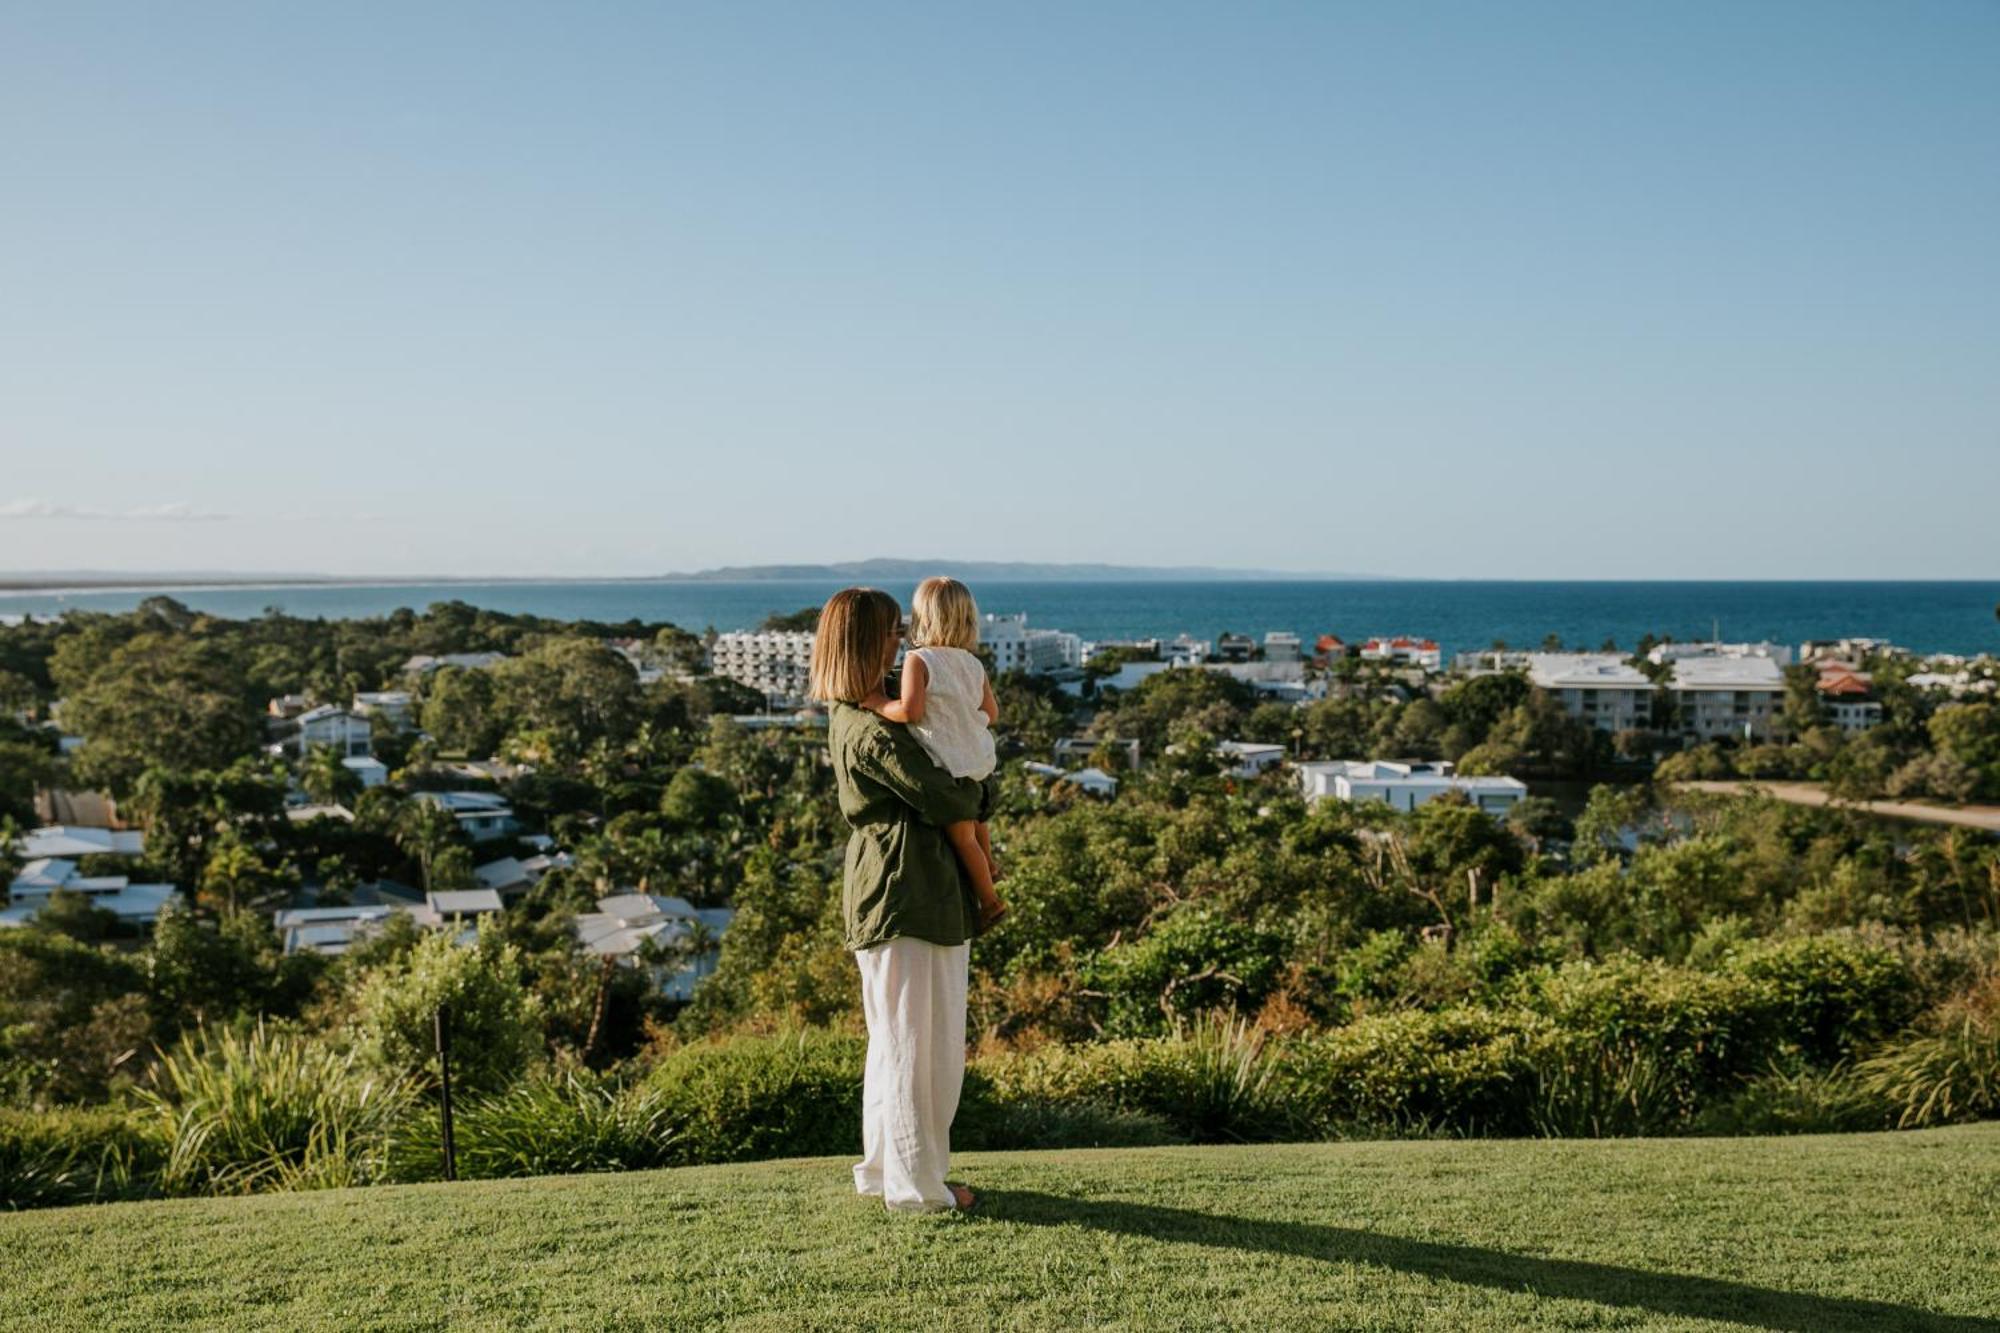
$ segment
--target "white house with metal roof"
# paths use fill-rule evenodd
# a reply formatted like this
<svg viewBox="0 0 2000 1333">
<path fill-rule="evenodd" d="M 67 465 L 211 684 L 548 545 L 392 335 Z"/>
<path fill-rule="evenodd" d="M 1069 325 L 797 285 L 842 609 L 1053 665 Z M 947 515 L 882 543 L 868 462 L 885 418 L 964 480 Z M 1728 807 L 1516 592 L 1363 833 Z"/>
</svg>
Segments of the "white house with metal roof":
<svg viewBox="0 0 2000 1333">
<path fill-rule="evenodd" d="M 1475 807 L 1497 817 L 1503 816 L 1529 793 L 1525 783 L 1507 776 L 1458 776 L 1449 763 L 1369 761 L 1320 761 L 1297 764 L 1296 768 L 1304 795 L 1310 804 L 1328 798 L 1350 802 L 1381 801 L 1400 811 L 1411 811 L 1453 791 L 1464 795 Z"/>
<path fill-rule="evenodd" d="M 91 855 L 141 856 L 144 850 L 144 835 L 142 831 L 68 825 L 51 825 L 38 828 L 24 835 L 17 841 L 15 851 L 25 860 L 31 861 L 54 858 L 74 858 Z"/>
<path fill-rule="evenodd" d="M 682 897 L 629 893 L 600 899 L 597 913 L 577 915 L 572 926 L 584 951 L 641 966 L 641 954 L 650 942 L 657 954 L 651 969 L 656 986 L 667 999 L 690 1000 L 697 983 L 715 970 L 720 950 L 719 942 L 734 917 L 733 908 L 695 908 Z"/>
<path fill-rule="evenodd" d="M 74 860 L 58 858 L 40 858 L 26 863 L 10 884 L 9 903 L 0 913 L 0 926 L 18 926 L 30 922 L 59 890 L 83 896 L 92 907 L 112 913 L 121 924 L 149 929 L 179 895 L 175 885 L 165 883 L 133 884 L 127 876 L 83 876 Z"/>
</svg>

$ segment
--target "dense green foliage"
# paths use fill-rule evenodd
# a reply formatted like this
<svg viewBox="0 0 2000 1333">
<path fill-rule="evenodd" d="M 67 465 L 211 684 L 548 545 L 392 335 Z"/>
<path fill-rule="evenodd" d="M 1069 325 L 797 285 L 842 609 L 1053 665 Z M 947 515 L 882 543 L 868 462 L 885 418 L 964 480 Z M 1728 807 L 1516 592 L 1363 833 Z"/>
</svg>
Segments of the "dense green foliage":
<svg viewBox="0 0 2000 1333">
<path fill-rule="evenodd" d="M 26 814 L 36 787 L 101 782 L 148 834 L 144 861 L 104 869 L 180 883 L 192 900 L 144 939 L 121 934 L 82 901 L 58 897 L 34 927 L 0 934 L 0 1185 L 16 1203 L 428 1178 L 439 1170 L 433 1019 L 446 1006 L 454 1034 L 461 1168 L 468 1176 L 602 1170 L 851 1150 L 859 1111 L 858 989 L 839 935 L 842 824 L 817 732 L 739 727 L 726 715 L 756 708 L 739 685 L 693 674 L 700 642 L 672 626 L 564 624 L 449 605 L 362 622 L 216 621 L 157 598 L 135 613 L 0 629 L 0 649 L 29 717 L 0 727 L 30 776 L 0 787 L 0 819 Z M 1329 698 L 1294 709 L 1221 675 L 1173 670 L 1083 704 L 1041 679 L 1002 677 L 1002 752 L 1034 758 L 1059 736 L 1086 734 L 1109 766 L 1137 739 L 1145 760 L 1108 803 L 1005 766 L 994 833 L 1011 914 L 974 948 L 971 1063 L 959 1140 L 992 1147 L 1418 1135 L 1720 1134 L 1924 1126 L 1996 1115 L 2000 846 L 1979 836 L 1646 783 L 1644 748 L 1593 732 L 1509 674 L 1423 687 L 1348 663 Z M 461 945 L 456 930 L 421 931 L 402 915 L 339 958 L 283 953 L 269 910 L 298 893 L 328 905 L 383 882 L 433 890 L 468 886 L 475 860 L 536 850 L 510 838 L 475 846 L 422 792 L 490 789 L 572 856 Z M 1409 812 L 1302 801 L 1286 776 L 1232 777 L 1211 747 L 1219 738 L 1273 739 L 1302 756 L 1444 756 L 1473 769 L 1567 779 L 1500 820 L 1448 799 Z M 1844 772 L 1948 761 L 1979 777 L 1996 757 L 1981 704 L 1939 705 L 1884 670 L 1882 739 L 1831 737 L 1797 691 L 1784 754 L 1690 750 L 1679 765 Z M 585 954 L 571 927 L 601 896 L 638 890 L 735 908 L 717 968 L 685 1007 L 664 1000 L 645 971 Z M 377 731 L 391 783 L 366 791 L 321 755 L 265 755 L 265 699 L 389 687 L 413 694 L 416 729 Z M 401 673 L 410 654 L 504 652 L 497 665 Z M 36 718 L 57 698 L 86 744 L 66 761 Z M 354 818 L 286 819 L 291 785 Z"/>
</svg>

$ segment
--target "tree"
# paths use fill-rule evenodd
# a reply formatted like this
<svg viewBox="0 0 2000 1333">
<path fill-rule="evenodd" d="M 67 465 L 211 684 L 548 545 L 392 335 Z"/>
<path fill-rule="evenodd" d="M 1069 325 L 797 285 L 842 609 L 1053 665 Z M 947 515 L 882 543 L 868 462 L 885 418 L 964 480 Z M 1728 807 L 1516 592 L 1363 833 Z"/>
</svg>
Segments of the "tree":
<svg viewBox="0 0 2000 1333">
<path fill-rule="evenodd" d="M 360 776 L 347 766 L 337 746 L 315 746 L 310 749 L 300 764 L 300 782 L 307 795 L 316 802 L 327 805 L 341 805 L 359 795 L 363 787 Z"/>
<path fill-rule="evenodd" d="M 435 889 L 439 861 L 445 852 L 459 841 L 458 821 L 451 812 L 435 801 L 417 799 L 405 804 L 397 820 L 394 835 L 397 845 L 416 860 L 426 890 Z"/>
<path fill-rule="evenodd" d="M 453 1082 L 468 1094 L 498 1092 L 522 1074 L 541 1049 L 541 1006 L 523 984 L 521 954 L 484 930 L 473 947 L 460 947 L 452 931 L 426 933 L 405 955 L 373 969 L 364 977 L 355 1000 L 362 1049 L 373 1064 L 433 1082 L 436 1077 L 434 1026 L 438 1007 L 446 1005 L 451 1029 Z"/>
<path fill-rule="evenodd" d="M 661 813 L 682 829 L 705 829 L 714 827 L 723 816 L 734 812 L 737 804 L 736 792 L 726 780 L 701 768 L 690 766 L 679 769 L 669 783 L 661 801 Z"/>
<path fill-rule="evenodd" d="M 1654 807 L 1653 793 L 1646 786 L 1628 787 L 1599 784 L 1591 789 L 1584 808 L 1574 822 L 1573 858 L 1578 865 L 1588 865 L 1601 860 L 1615 859 L 1623 852 L 1628 835 L 1636 841 L 1650 821 Z"/>
<path fill-rule="evenodd" d="M 444 751 L 482 757 L 493 754 L 504 735 L 503 721 L 496 708 L 496 688 L 491 671 L 445 667 L 432 674 L 420 712 L 422 725 Z"/>
<path fill-rule="evenodd" d="M 76 761 L 80 775 L 122 797 L 130 793 L 146 768 L 222 769 L 251 752 L 257 738 L 257 713 L 241 691 L 242 683 L 221 646 L 183 635 L 146 633 L 116 648 L 64 697 L 64 721 L 86 739 Z"/>
<path fill-rule="evenodd" d="M 547 751 L 547 758 L 559 763 L 574 763 L 600 740 L 622 747 L 639 721 L 641 696 L 631 664 L 599 641 L 568 638 L 549 641 L 526 655 L 507 660 L 491 669 L 496 707 L 515 736 L 534 736 L 534 749 Z"/>
<path fill-rule="evenodd" d="M 1977 776 L 1977 788 L 1980 794 L 2000 796 L 2000 706 L 1989 702 L 1951 704 L 1941 708 L 1930 718 L 1928 729 L 1930 738 L 1938 754 L 1956 761 Z"/>
<path fill-rule="evenodd" d="M 204 921 L 182 906 L 161 914 L 150 946 L 143 955 L 148 996 L 155 1027 L 163 1039 L 197 1023 L 226 1021 L 239 1015 L 280 1016 L 296 1013 L 310 993 L 313 977 L 326 966 L 326 959 L 311 953 L 284 957 L 268 919 L 259 913 L 239 912 L 215 922 Z"/>
<path fill-rule="evenodd" d="M 761 630 L 781 632 L 810 632 L 816 630 L 821 608 L 817 606 L 809 606 L 790 613 L 770 612 L 760 625 Z"/>
<path fill-rule="evenodd" d="M 225 915 L 233 915 L 245 908 L 256 906 L 281 883 L 255 850 L 232 831 L 224 834 L 211 853 L 201 875 L 199 895 L 204 905 Z"/>
<path fill-rule="evenodd" d="M 175 884 L 193 885 L 205 870 L 214 840 L 233 830 L 242 840 L 253 843 L 276 835 L 283 825 L 284 783 L 281 774 L 243 760 L 220 771 L 187 771 L 158 767 L 148 769 L 136 780 L 131 808 L 146 830 L 147 860 L 160 867 Z"/>
<path fill-rule="evenodd" d="M 45 747 L 21 741 L 0 740 L 0 817 L 12 817 L 24 823 L 35 820 L 35 799 L 40 791 L 55 784 L 59 762 Z"/>
</svg>

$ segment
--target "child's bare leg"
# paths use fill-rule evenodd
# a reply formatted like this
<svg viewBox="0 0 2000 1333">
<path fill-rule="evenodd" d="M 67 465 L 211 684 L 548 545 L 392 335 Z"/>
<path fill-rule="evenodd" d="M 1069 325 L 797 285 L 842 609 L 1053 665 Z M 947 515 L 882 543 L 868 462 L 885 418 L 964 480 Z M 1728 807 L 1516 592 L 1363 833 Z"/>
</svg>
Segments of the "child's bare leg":
<svg viewBox="0 0 2000 1333">
<path fill-rule="evenodd" d="M 991 878 L 997 883 L 1000 876 L 997 860 L 992 853 L 988 823 L 981 821 L 976 824 L 979 847 L 986 857 Z"/>
<path fill-rule="evenodd" d="M 976 821 L 959 821 L 945 826 L 944 831 L 960 860 L 972 879 L 979 902 L 982 922 L 991 922 L 1006 910 L 994 890 L 989 859 L 981 846 L 978 833 L 980 826 Z"/>
</svg>

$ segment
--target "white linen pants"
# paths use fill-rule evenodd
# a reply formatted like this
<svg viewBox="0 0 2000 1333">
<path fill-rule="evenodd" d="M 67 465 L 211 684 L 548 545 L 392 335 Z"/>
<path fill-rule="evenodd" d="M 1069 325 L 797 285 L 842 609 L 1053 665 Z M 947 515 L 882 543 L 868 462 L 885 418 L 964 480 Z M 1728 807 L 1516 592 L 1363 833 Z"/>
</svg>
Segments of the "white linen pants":
<svg viewBox="0 0 2000 1333">
<path fill-rule="evenodd" d="M 863 1159 L 853 1167 L 856 1189 L 863 1195 L 881 1197 L 888 1209 L 933 1212 L 956 1204 L 945 1183 L 949 1160 L 949 1130 L 959 1103 L 965 1064 L 965 1033 L 969 945 L 941 946 L 907 936 L 856 952 L 868 1038 L 862 1111 Z"/>
</svg>

